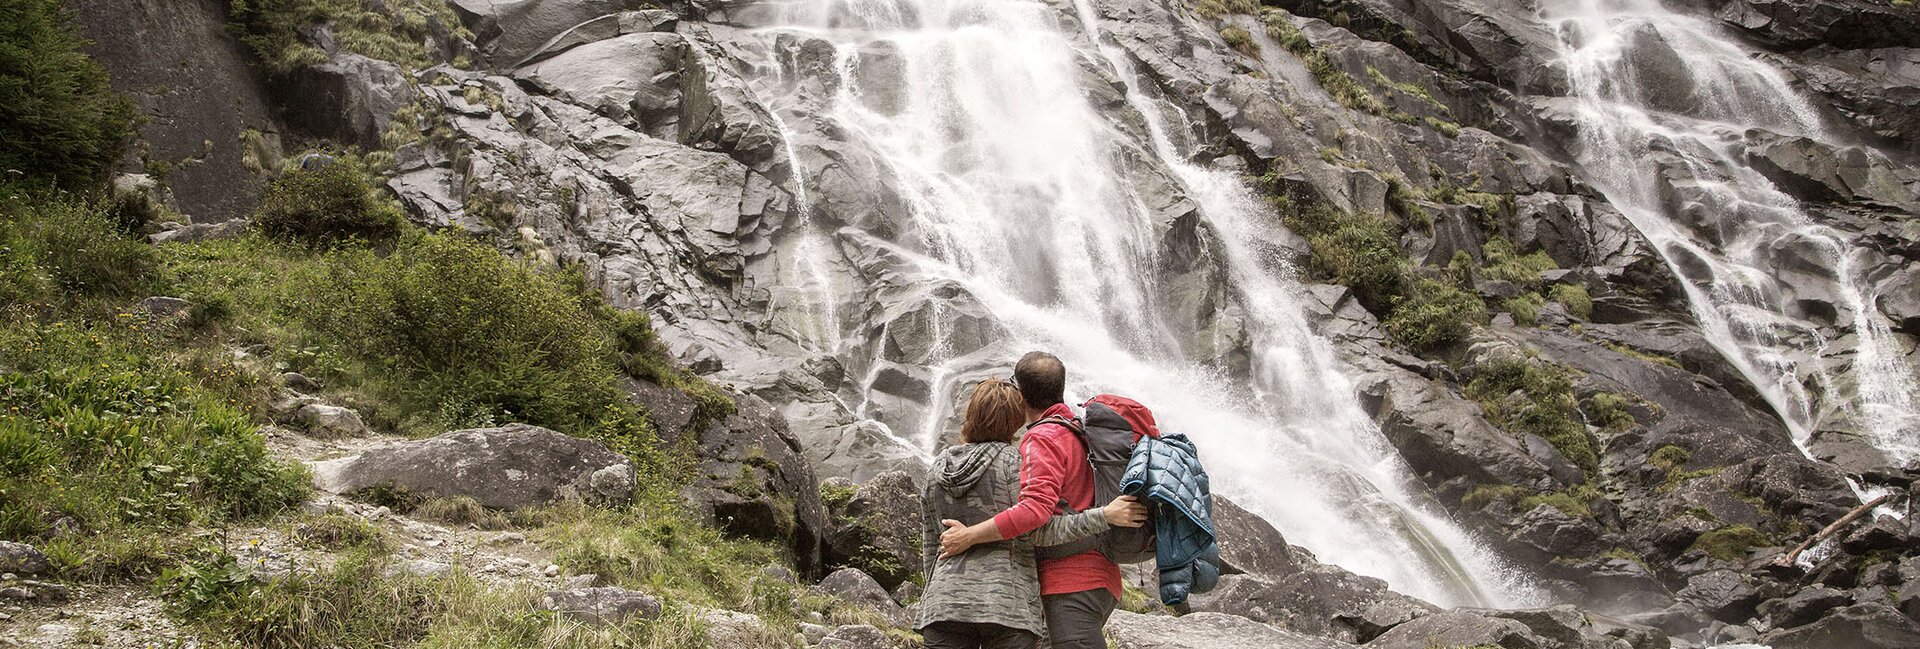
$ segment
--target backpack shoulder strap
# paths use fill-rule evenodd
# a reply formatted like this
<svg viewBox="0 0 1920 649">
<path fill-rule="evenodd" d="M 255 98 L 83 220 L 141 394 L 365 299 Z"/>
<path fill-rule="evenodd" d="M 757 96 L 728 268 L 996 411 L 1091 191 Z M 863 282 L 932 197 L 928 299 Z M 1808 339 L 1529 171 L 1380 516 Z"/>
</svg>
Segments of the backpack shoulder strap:
<svg viewBox="0 0 1920 649">
<path fill-rule="evenodd" d="M 1050 416 L 1030 423 L 1026 425 L 1025 430 L 1030 430 L 1035 427 L 1046 424 L 1057 424 L 1067 428 L 1071 431 L 1078 435 L 1084 434 L 1084 427 L 1079 421 L 1072 419 L 1056 416 Z"/>
</svg>

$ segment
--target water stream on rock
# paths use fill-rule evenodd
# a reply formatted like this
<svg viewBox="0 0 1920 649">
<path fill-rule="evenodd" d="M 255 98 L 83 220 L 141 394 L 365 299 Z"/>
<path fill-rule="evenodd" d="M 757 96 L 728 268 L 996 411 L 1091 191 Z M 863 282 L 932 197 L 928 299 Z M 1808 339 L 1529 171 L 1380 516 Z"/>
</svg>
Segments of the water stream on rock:
<svg viewBox="0 0 1920 649">
<path fill-rule="evenodd" d="M 1306 320 L 1302 289 L 1249 246 L 1272 218 L 1235 175 L 1191 166 L 1166 135 L 1163 111 L 1136 90 L 1124 57 L 1095 46 L 1096 36 L 1075 32 L 1072 23 L 1095 24 L 1083 3 L 1074 15 L 1036 0 L 825 0 L 807 5 L 776 31 L 832 41 L 840 83 L 826 115 L 837 130 L 875 150 L 897 180 L 910 214 L 891 241 L 872 243 L 913 267 L 927 285 L 951 284 L 974 298 L 1007 333 L 988 348 L 1006 358 L 933 351 L 922 365 L 936 395 L 946 394 L 952 381 L 1006 373 L 1018 352 L 1038 348 L 1058 354 L 1070 368 L 1070 399 L 1107 391 L 1133 396 L 1154 409 L 1166 428 L 1195 437 L 1220 493 L 1228 494 L 1329 563 L 1386 580 L 1397 590 L 1443 604 L 1511 606 L 1535 603 L 1533 591 L 1420 496 L 1407 470 L 1364 412 L 1329 343 L 1313 333 Z M 1168 217 L 1196 207 L 1214 244 L 1220 272 L 1205 279 L 1226 285 L 1227 316 L 1245 321 L 1253 385 L 1240 385 L 1183 352 L 1182 342 L 1217 331 L 1183 331 L 1160 315 L 1169 309 L 1159 265 Z M 866 96 L 860 67 L 875 50 L 885 52 L 903 84 L 883 97 Z M 893 430 L 922 448 L 934 447 L 950 412 L 928 412 L 916 430 Z M 1095 107 L 1086 95 L 1104 77 L 1127 85 L 1126 107 Z M 1129 124 L 1128 115 L 1144 117 L 1146 133 Z M 1177 193 L 1192 204 L 1170 209 Z"/>
<path fill-rule="evenodd" d="M 1581 134 L 1578 155 L 1589 182 L 1604 193 L 1660 251 L 1685 286 L 1693 312 L 1711 343 L 1755 385 L 1792 431 L 1803 450 L 1818 431 L 1852 429 L 1897 462 L 1920 457 L 1920 409 L 1916 409 L 1914 373 L 1858 268 L 1862 252 L 1845 234 L 1819 223 L 1747 162 L 1740 148 L 1748 128 L 1832 143 L 1815 108 L 1794 91 L 1783 74 L 1736 46 L 1703 20 L 1667 11 L 1657 0 L 1558 0 L 1545 4 L 1544 17 L 1556 32 L 1576 102 L 1568 105 Z M 1808 303 L 1832 303 L 1834 314 L 1809 313 Z M 1824 358 L 1851 352 L 1850 363 Z"/>
</svg>

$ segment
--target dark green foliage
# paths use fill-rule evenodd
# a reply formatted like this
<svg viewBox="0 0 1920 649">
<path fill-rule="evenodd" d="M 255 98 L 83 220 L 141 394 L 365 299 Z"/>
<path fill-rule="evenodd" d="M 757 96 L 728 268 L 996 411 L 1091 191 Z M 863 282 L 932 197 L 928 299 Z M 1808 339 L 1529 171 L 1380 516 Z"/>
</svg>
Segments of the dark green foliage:
<svg viewBox="0 0 1920 649">
<path fill-rule="evenodd" d="M 1467 394 L 1481 402 L 1492 422 L 1511 433 L 1536 435 L 1549 442 L 1567 459 L 1593 476 L 1597 475 L 1598 459 L 1594 441 L 1587 432 L 1572 389 L 1572 378 L 1566 369 L 1540 361 L 1518 358 L 1490 360 L 1477 369 L 1467 388 Z"/>
<path fill-rule="evenodd" d="M 143 336 L 134 317 L 117 317 L 114 322 L 42 321 L 15 317 L 0 325 L 0 366 L 11 369 L 0 377 L 0 466 L 0 538 L 50 542 L 50 552 L 70 558 L 69 570 L 92 575 L 139 572 L 160 558 L 147 553 L 162 549 L 137 540 L 184 526 L 242 519 L 278 512 L 303 500 L 307 489 L 304 472 L 270 459 L 249 418 L 203 387 L 160 348 L 166 343 Z M 64 517 L 80 527 L 81 535 L 56 535 L 51 523 Z"/>
<path fill-rule="evenodd" d="M 355 240 L 376 243 L 390 242 L 398 235 L 403 220 L 396 208 L 370 191 L 363 173 L 351 164 L 335 163 L 313 170 L 292 170 L 275 180 L 265 192 L 255 216 L 256 225 L 269 236 L 321 246 Z"/>
<path fill-rule="evenodd" d="M 1746 525 L 1733 525 L 1714 530 L 1701 535 L 1694 542 L 1688 550 L 1699 550 L 1717 559 L 1726 560 L 1744 560 L 1751 548 L 1771 545 L 1773 541 L 1764 534 Z"/>
<path fill-rule="evenodd" d="M 1529 292 L 1504 300 L 1501 305 L 1513 316 L 1515 324 L 1522 326 L 1532 326 L 1536 324 L 1539 316 L 1539 309 L 1545 305 L 1545 299 L 1538 294 Z"/>
<path fill-rule="evenodd" d="M 520 421 L 571 431 L 581 431 L 599 418 L 604 405 L 622 402 L 615 380 L 613 341 L 604 324 L 582 305 L 576 281 L 558 271 L 516 261 L 482 245 L 449 236 L 423 234 L 411 236 L 395 253 L 382 258 L 361 250 L 337 253 L 329 287 L 309 293 L 294 312 L 308 317 L 308 325 L 344 345 L 340 351 L 361 357 L 394 376 L 392 400 L 426 411 L 458 412 L 473 418 L 467 424 Z"/>
<path fill-rule="evenodd" d="M 325 60 L 326 54 L 301 39 L 300 30 L 323 22 L 329 25 L 342 50 L 419 69 L 437 62 L 429 42 L 436 38 L 434 21 L 457 38 L 471 37 L 445 0 L 420 0 L 402 3 L 378 3 L 361 0 L 227 0 L 229 26 L 271 72 L 282 73 Z"/>
<path fill-rule="evenodd" d="M 1593 306 L 1592 298 L 1585 287 L 1577 284 L 1556 284 L 1549 290 L 1548 297 L 1566 307 L 1569 314 L 1582 320 L 1591 319 Z"/>
<path fill-rule="evenodd" d="M 1308 238 L 1311 247 L 1310 266 L 1314 273 L 1352 288 L 1357 298 L 1372 311 L 1385 311 L 1405 291 L 1410 281 L 1410 264 L 1393 231 L 1393 222 L 1379 215 L 1346 213 L 1328 209 L 1294 211 L 1284 215 L 1287 227 Z"/>
<path fill-rule="evenodd" d="M 1593 425 L 1614 431 L 1623 431 L 1638 425 L 1638 421 L 1628 409 L 1629 397 L 1606 392 L 1596 392 L 1584 403 L 1582 410 Z M 1684 463 L 1684 455 L 1680 461 Z"/>
<path fill-rule="evenodd" d="M 1229 26 L 1221 29 L 1220 33 L 1224 41 L 1233 49 L 1249 56 L 1259 56 L 1259 44 L 1253 40 L 1252 35 L 1246 30 L 1237 26 Z"/>
<path fill-rule="evenodd" d="M 156 263 L 151 248 L 116 229 L 101 203 L 61 191 L 32 191 L 0 186 L 0 244 L 0 304 L 52 301 L 61 296 L 112 297 L 130 295 L 148 286 Z"/>
<path fill-rule="evenodd" d="M 168 571 L 160 586 L 173 613 L 230 638 L 241 646 L 270 648 L 407 646 L 425 637 L 435 617 L 445 609 L 446 600 L 432 582 L 387 573 L 387 560 L 363 555 L 350 557 L 325 570 L 310 575 L 296 574 L 264 582 L 251 578 L 250 571 L 230 556 L 219 555 Z"/>
<path fill-rule="evenodd" d="M 1511 282 L 1526 287 L 1537 286 L 1540 282 L 1540 273 L 1557 268 L 1556 262 L 1542 250 L 1523 255 L 1517 252 L 1505 238 L 1495 237 L 1488 240 L 1484 247 L 1485 259 L 1484 275 L 1489 278 Z"/>
<path fill-rule="evenodd" d="M 131 132 L 133 113 L 131 102 L 111 91 L 105 69 L 79 51 L 83 42 L 66 22 L 58 0 L 0 0 L 0 180 L 30 179 L 72 189 L 89 188 L 102 182 L 122 153 Z"/>
<path fill-rule="evenodd" d="M 1478 297 L 1452 284 L 1430 279 L 1423 278 L 1416 281 L 1412 291 L 1394 311 L 1384 324 L 1389 334 L 1417 352 L 1434 350 L 1463 339 L 1477 326 L 1486 324 L 1487 318 L 1485 307 Z"/>
</svg>

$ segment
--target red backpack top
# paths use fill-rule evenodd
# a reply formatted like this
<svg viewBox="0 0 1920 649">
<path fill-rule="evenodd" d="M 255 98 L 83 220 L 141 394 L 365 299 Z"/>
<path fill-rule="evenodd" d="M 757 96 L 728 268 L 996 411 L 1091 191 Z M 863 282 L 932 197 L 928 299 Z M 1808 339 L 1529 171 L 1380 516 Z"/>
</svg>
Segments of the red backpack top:
<svg viewBox="0 0 1920 649">
<path fill-rule="evenodd" d="M 1047 423 L 1059 424 L 1069 429 L 1083 442 L 1094 483 L 1095 506 L 1104 505 L 1121 495 L 1121 482 L 1135 446 L 1142 437 L 1160 438 L 1160 432 L 1150 410 L 1132 399 L 1103 393 L 1081 405 L 1086 417 L 1081 421 L 1052 417 L 1033 422 L 1028 428 Z M 1150 519 L 1147 524 L 1137 528 L 1114 527 L 1103 533 L 1070 543 L 1038 549 L 1038 557 L 1043 560 L 1067 557 L 1098 549 L 1116 564 L 1137 563 L 1154 558 L 1154 527 Z M 1062 515 L 1077 512 L 1063 501 L 1058 504 Z"/>
</svg>

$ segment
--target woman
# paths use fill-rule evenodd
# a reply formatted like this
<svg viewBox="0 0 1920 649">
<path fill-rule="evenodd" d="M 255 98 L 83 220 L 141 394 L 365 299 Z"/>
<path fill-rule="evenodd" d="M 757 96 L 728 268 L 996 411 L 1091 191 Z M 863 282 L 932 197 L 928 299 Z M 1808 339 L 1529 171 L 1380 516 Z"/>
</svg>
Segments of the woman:
<svg viewBox="0 0 1920 649">
<path fill-rule="evenodd" d="M 1036 545 L 1059 545 L 1107 530 L 1110 525 L 1138 527 L 1142 522 L 1128 507 L 1132 497 L 1123 496 L 1106 506 L 1066 516 L 1058 516 L 1026 537 L 980 545 L 960 555 L 939 560 L 941 520 L 982 520 L 1013 505 L 1019 496 L 1020 457 L 1012 442 L 1025 423 L 1024 403 L 1016 386 L 1002 379 L 990 379 L 977 385 L 967 406 L 960 434 L 962 444 L 946 449 L 933 463 L 923 490 L 924 565 L 928 573 L 925 593 L 919 603 L 917 625 L 930 649 L 1032 649 L 1045 631 L 1034 550 Z"/>
</svg>

